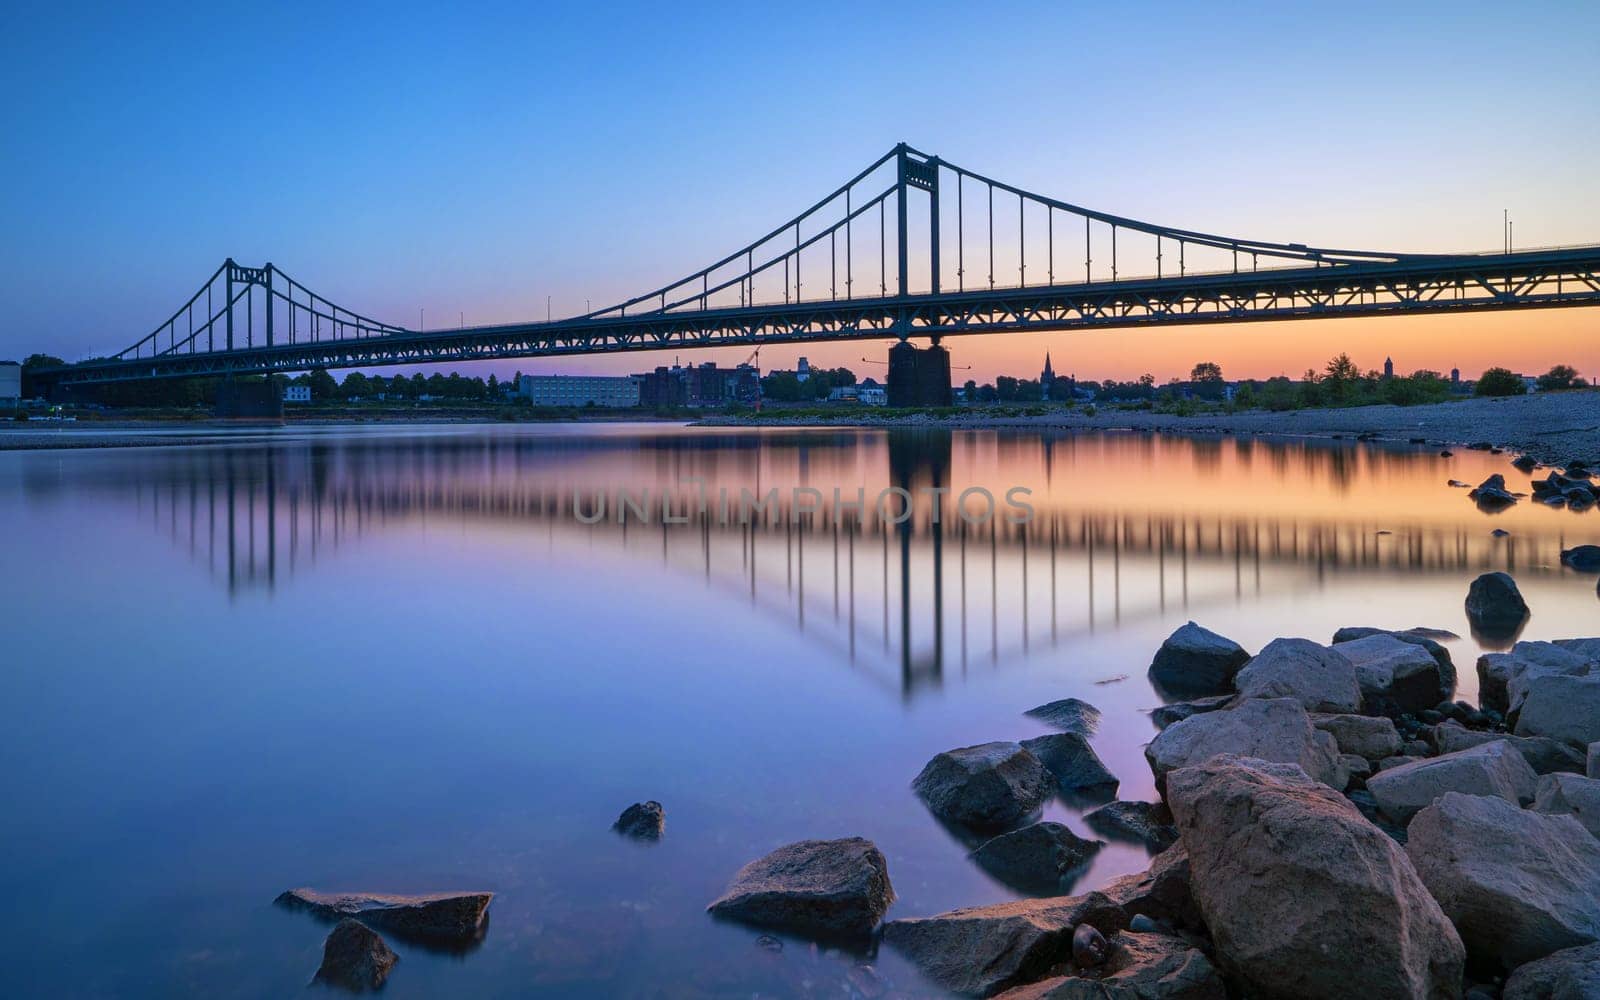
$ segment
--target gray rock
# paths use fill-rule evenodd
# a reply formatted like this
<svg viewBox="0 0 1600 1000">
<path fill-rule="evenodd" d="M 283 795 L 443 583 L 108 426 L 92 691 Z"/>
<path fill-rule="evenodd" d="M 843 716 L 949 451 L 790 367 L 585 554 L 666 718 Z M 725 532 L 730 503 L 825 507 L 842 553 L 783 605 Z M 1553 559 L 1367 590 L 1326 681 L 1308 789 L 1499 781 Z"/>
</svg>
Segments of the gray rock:
<svg viewBox="0 0 1600 1000">
<path fill-rule="evenodd" d="M 1153 851 L 1164 851 L 1175 843 L 1178 835 L 1171 814 L 1165 804 L 1133 801 L 1116 801 L 1085 814 L 1084 819 L 1091 829 L 1109 839 L 1140 843 Z"/>
<path fill-rule="evenodd" d="M 1432 707 L 1449 698 L 1455 688 L 1453 666 L 1447 679 L 1438 661 L 1425 647 L 1392 635 L 1380 634 L 1336 644 L 1334 648 L 1344 654 L 1353 664 L 1362 695 L 1368 700 L 1377 703 L 1392 703 L 1400 712 L 1413 713 Z"/>
<path fill-rule="evenodd" d="M 1518 498 L 1506 489 L 1503 475 L 1497 473 L 1492 475 L 1468 494 L 1482 507 L 1497 509 L 1516 503 Z"/>
<path fill-rule="evenodd" d="M 1581 572 L 1600 572 L 1600 546 L 1589 544 L 1585 544 L 1561 551 L 1561 562 L 1565 565 Z"/>
<path fill-rule="evenodd" d="M 1038 758 L 1054 776 L 1058 788 L 1063 794 L 1103 800 L 1115 797 L 1120 782 L 1106 767 L 1084 737 L 1074 732 L 1066 732 L 1021 741 L 1021 746 Z"/>
<path fill-rule="evenodd" d="M 612 827 L 613 831 L 633 839 L 652 841 L 660 840 L 664 829 L 664 810 L 660 803 L 652 800 L 631 805 L 622 812 Z"/>
<path fill-rule="evenodd" d="M 1215 968 L 1200 950 L 1178 937 L 1156 933 L 1117 932 L 1107 943 L 1107 951 L 1095 976 L 1060 976 L 1006 991 L 997 1000 L 1226 1000 L 1225 987 Z"/>
<path fill-rule="evenodd" d="M 1529 616 L 1529 609 L 1512 577 L 1501 571 L 1481 575 L 1471 584 L 1465 603 L 1466 614 L 1475 632 L 1494 638 L 1508 638 L 1515 635 Z"/>
<path fill-rule="evenodd" d="M 1106 895 L 1096 892 L 1078 896 L 1023 900 L 955 910 L 925 918 L 902 918 L 885 923 L 882 934 L 883 942 L 910 961 L 932 982 L 955 993 L 983 998 L 1038 979 L 1070 953 L 1071 938 L 1075 928 L 1086 921 L 1104 933 L 1113 933 L 1125 927 L 1129 915 Z"/>
<path fill-rule="evenodd" d="M 1417 814 L 1409 826 L 1406 850 L 1426 886 L 1455 924 L 1471 955 L 1510 969 L 1562 949 L 1600 940 L 1600 844 L 1573 817 L 1547 815 L 1521 809 L 1501 798 L 1450 793 Z"/>
<path fill-rule="evenodd" d="M 1158 729 L 1163 729 L 1176 722 L 1197 714 L 1219 710 L 1228 706 L 1233 700 L 1234 695 L 1217 695 L 1208 697 L 1173 703 L 1156 708 L 1150 712 L 1151 719 Z"/>
<path fill-rule="evenodd" d="M 1497 796 L 1515 805 L 1533 800 L 1538 778 L 1521 754 L 1505 741 L 1497 741 L 1437 757 L 1416 760 L 1409 764 L 1384 770 L 1368 779 L 1367 788 L 1384 814 L 1393 821 L 1405 825 L 1419 811 L 1451 791 L 1472 795 Z"/>
<path fill-rule="evenodd" d="M 1572 815 L 1596 838 L 1600 838 L 1600 781 L 1573 774 L 1547 774 L 1539 780 L 1532 808 L 1536 812 L 1554 815 Z"/>
<path fill-rule="evenodd" d="M 972 860 L 1000 882 L 1025 893 L 1060 895 L 1064 880 L 1069 880 L 1087 864 L 1102 846 L 1102 842 L 1079 838 L 1064 825 L 1053 822 L 1039 822 L 995 837 L 987 841 L 971 854 Z"/>
<path fill-rule="evenodd" d="M 1346 787 L 1365 787 L 1366 780 L 1374 773 L 1376 769 L 1373 762 L 1362 756 L 1350 754 L 1341 754 L 1340 758 L 1348 778 Z"/>
<path fill-rule="evenodd" d="M 1501 1000 L 1600 1000 L 1600 943 L 1562 949 L 1546 957 L 1519 967 L 1506 981 Z"/>
<path fill-rule="evenodd" d="M 1341 652 L 1306 639 L 1280 638 L 1272 641 L 1244 666 L 1235 677 L 1236 690 L 1242 698 L 1293 698 L 1310 712 L 1359 712 L 1362 706 L 1362 698 L 1354 664 Z M 1415 647 L 1397 642 L 1403 648 L 1427 656 Z"/>
<path fill-rule="evenodd" d="M 1160 733 L 1144 750 L 1159 790 L 1164 790 L 1167 775 L 1175 769 L 1196 764 L 1218 754 L 1235 754 L 1273 762 L 1296 764 L 1316 779 L 1341 790 L 1347 782 L 1332 735 L 1315 729 L 1300 703 L 1292 698 L 1247 700 L 1234 708 L 1195 716 L 1175 724 Z"/>
<path fill-rule="evenodd" d="M 1596 663 L 1595 658 L 1582 649 L 1557 642 L 1524 641 L 1516 643 L 1509 652 L 1485 654 L 1479 658 L 1477 665 L 1480 684 L 1480 700 L 1483 705 L 1513 714 L 1520 709 L 1528 684 L 1538 677 L 1564 675 L 1583 675 L 1591 672 Z"/>
<path fill-rule="evenodd" d="M 1434 744 L 1439 753 L 1448 754 L 1493 742 L 1503 740 L 1518 750 L 1536 774 L 1547 774 L 1559 772 L 1582 773 L 1584 769 L 1584 756 L 1576 750 L 1558 741 L 1545 737 L 1521 737 L 1510 734 L 1470 730 L 1448 723 L 1434 728 Z"/>
<path fill-rule="evenodd" d="M 1295 767 L 1226 755 L 1171 773 L 1168 794 L 1191 862 L 1193 893 L 1214 941 L 1218 960 L 1236 976 L 1248 996 L 1307 998 L 1423 998 L 1456 996 L 1463 971 L 1463 944 L 1398 845 L 1360 814 L 1355 805 Z"/>
<path fill-rule="evenodd" d="M 1586 776 L 1592 778 L 1600 778 L 1600 741 L 1588 743 L 1586 758 Z"/>
<path fill-rule="evenodd" d="M 1195 695 L 1220 694 L 1232 691 L 1235 674 L 1249 659 L 1249 654 L 1233 641 L 1201 627 L 1191 621 L 1178 629 L 1162 643 L 1149 669 L 1150 680 L 1165 698 L 1169 693 L 1181 697 Z"/>
<path fill-rule="evenodd" d="M 912 788 L 938 818 L 977 830 L 996 830 L 1011 826 L 1037 809 L 1049 795 L 1054 782 L 1051 773 L 1035 755 L 1016 743 L 995 742 L 943 752 L 933 757 L 913 782 Z"/>
<path fill-rule="evenodd" d="M 355 919 L 346 917 L 338 923 L 325 940 L 322 962 L 314 977 L 315 981 L 354 992 L 376 991 L 382 987 L 398 958 L 380 936 Z"/>
<path fill-rule="evenodd" d="M 1403 755 L 1397 755 L 1384 758 L 1377 763 L 1377 771 L 1381 772 L 1402 766 L 1408 765 L 1416 762 L 1417 758 Z"/>
<path fill-rule="evenodd" d="M 1552 645 L 1584 656 L 1594 663 L 1600 663 L 1600 637 L 1584 637 L 1580 638 L 1560 639 L 1552 640 Z"/>
<path fill-rule="evenodd" d="M 1309 717 L 1313 727 L 1333 735 L 1341 753 L 1358 755 L 1372 761 L 1376 761 L 1400 754 L 1403 743 L 1393 721 L 1385 717 L 1374 717 L 1350 714 L 1314 714 Z"/>
<path fill-rule="evenodd" d="M 1130 920 L 1139 916 L 1150 918 L 1172 928 L 1193 930 L 1199 932 L 1204 930 L 1203 918 L 1193 897 L 1191 867 L 1187 853 L 1181 844 L 1175 844 L 1155 855 L 1145 871 L 1113 879 L 1100 892 L 1123 910 Z"/>
<path fill-rule="evenodd" d="M 877 924 L 894 898 L 884 856 L 872 842 L 861 837 L 832 840 L 806 840 L 786 845 L 748 864 L 737 873 L 724 894 L 710 904 L 708 910 L 719 917 L 809 936 L 844 937 L 867 935 Z"/>
<path fill-rule="evenodd" d="M 1084 923 L 1075 928 L 1071 943 L 1072 958 L 1075 965 L 1082 969 L 1096 968 L 1104 962 L 1108 948 L 1105 937 L 1090 924 Z"/>
<path fill-rule="evenodd" d="M 471 941 L 481 937 L 488 908 L 494 893 L 381 894 L 326 893 L 304 887 L 283 892 L 274 902 L 288 909 L 308 911 L 324 919 L 336 920 L 352 916 L 368 926 L 384 928 L 402 936 L 455 941 Z"/>
<path fill-rule="evenodd" d="M 1086 737 L 1095 734 L 1102 713 L 1092 705 L 1077 698 L 1066 698 L 1035 707 L 1024 713 L 1062 731 L 1076 733 Z"/>
<path fill-rule="evenodd" d="M 1519 735 L 1545 736 L 1577 746 L 1584 746 L 1600 740 L 1600 673 L 1581 676 L 1539 676 L 1528 683 L 1527 694 L 1518 714 L 1515 731 Z"/>
</svg>

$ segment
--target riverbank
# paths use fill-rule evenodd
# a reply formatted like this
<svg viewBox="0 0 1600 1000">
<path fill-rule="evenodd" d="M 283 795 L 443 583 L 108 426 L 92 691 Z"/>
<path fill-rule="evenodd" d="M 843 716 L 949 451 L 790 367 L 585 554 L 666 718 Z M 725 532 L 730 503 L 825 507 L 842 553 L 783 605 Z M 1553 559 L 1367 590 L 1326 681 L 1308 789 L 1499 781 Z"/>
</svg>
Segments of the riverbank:
<svg viewBox="0 0 1600 1000">
<path fill-rule="evenodd" d="M 1188 417 L 1151 411 L 1103 409 L 1091 414 L 1079 410 L 1051 409 L 1039 414 L 987 415 L 980 409 L 956 411 L 948 418 L 927 413 L 880 415 L 860 410 L 844 412 L 836 418 L 818 418 L 813 414 L 787 419 L 777 410 L 758 417 L 718 416 L 701 421 L 706 426 L 827 426 L 946 427 L 966 429 L 1026 429 L 1145 430 L 1178 433 L 1263 434 L 1314 437 L 1352 437 L 1360 435 L 1403 441 L 1418 439 L 1445 446 L 1484 442 L 1531 455 L 1542 462 L 1564 463 L 1573 458 L 1600 459 L 1600 391 L 1576 391 L 1503 398 L 1481 398 L 1407 407 L 1390 405 L 1278 412 L 1258 411 L 1202 414 Z"/>
</svg>

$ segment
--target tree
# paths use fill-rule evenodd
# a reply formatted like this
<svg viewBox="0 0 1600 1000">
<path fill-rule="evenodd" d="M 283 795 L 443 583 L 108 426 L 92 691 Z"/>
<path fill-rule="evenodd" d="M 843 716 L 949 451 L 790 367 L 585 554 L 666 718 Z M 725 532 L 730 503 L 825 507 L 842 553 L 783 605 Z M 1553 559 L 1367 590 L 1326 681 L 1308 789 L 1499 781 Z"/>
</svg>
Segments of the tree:
<svg viewBox="0 0 1600 1000">
<path fill-rule="evenodd" d="M 963 386 L 965 400 L 969 403 L 977 402 L 978 384 L 972 379 L 968 379 Z"/>
<path fill-rule="evenodd" d="M 492 372 L 488 378 L 486 386 L 487 396 L 491 401 L 497 401 L 500 395 L 499 388 L 499 383 L 496 375 Z"/>
<path fill-rule="evenodd" d="M 1147 389 L 1153 389 L 1156 381 L 1155 376 L 1149 373 L 1145 373 L 1140 376 L 1138 380 L 1139 384 L 1143 386 Z"/>
<path fill-rule="evenodd" d="M 337 398 L 339 393 L 339 385 L 326 370 L 320 368 L 312 371 L 308 380 L 313 401 L 329 401 Z"/>
<path fill-rule="evenodd" d="M 341 385 L 342 394 L 345 399 L 362 398 L 372 394 L 372 383 L 363 373 L 356 371 L 347 374 Z"/>
<path fill-rule="evenodd" d="M 1323 393 L 1331 402 L 1338 403 L 1346 401 L 1352 394 L 1356 383 L 1361 377 L 1359 369 L 1346 353 L 1341 353 L 1328 361 L 1324 367 L 1323 374 L 1319 382 Z"/>
<path fill-rule="evenodd" d="M 804 387 L 793 371 L 776 371 L 761 379 L 761 391 L 764 399 L 779 402 L 796 402 L 801 400 Z"/>
<path fill-rule="evenodd" d="M 1219 383 L 1224 381 L 1222 369 L 1218 364 L 1208 361 L 1202 361 L 1193 366 L 1190 377 L 1192 382 L 1199 383 Z"/>
<path fill-rule="evenodd" d="M 1584 384 L 1582 380 L 1578 378 L 1578 371 L 1571 366 L 1563 364 L 1556 364 L 1547 373 L 1539 377 L 1537 383 L 1540 391 L 1551 391 L 1569 389 L 1579 387 Z"/>
<path fill-rule="evenodd" d="M 1484 372 L 1476 382 L 1475 395 L 1500 397 L 1526 394 L 1526 386 L 1521 377 L 1503 367 L 1491 367 Z"/>
</svg>

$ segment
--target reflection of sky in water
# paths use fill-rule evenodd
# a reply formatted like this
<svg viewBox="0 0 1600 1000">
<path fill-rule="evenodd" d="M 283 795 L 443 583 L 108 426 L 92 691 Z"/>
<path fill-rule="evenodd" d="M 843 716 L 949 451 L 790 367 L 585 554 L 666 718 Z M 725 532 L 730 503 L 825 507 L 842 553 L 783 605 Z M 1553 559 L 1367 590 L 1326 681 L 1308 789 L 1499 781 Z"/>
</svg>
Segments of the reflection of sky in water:
<svg viewBox="0 0 1600 1000">
<path fill-rule="evenodd" d="M 920 807 L 906 786 L 930 755 L 948 747 L 1043 732 L 1022 710 L 1073 694 L 1105 710 L 1097 748 L 1132 799 L 1153 795 L 1141 747 L 1151 734 L 1144 669 L 1164 634 L 1191 617 L 1254 648 L 1280 633 L 1326 639 L 1341 624 L 1466 628 L 1460 602 L 1475 573 L 1512 564 L 1534 611 L 1526 638 L 1593 633 L 1594 582 L 1558 568 L 1559 548 L 1595 539 L 1595 518 L 1523 504 L 1491 519 L 1444 481 L 1513 472 L 1503 456 L 1320 444 L 1104 436 L 681 430 L 599 427 L 295 432 L 274 445 L 0 454 L 0 511 L 8 527 L 7 643 L 0 749 L 8 808 L 0 819 L 1 954 L 21 992 L 282 995 L 310 977 L 325 929 L 267 904 L 289 885 L 389 890 L 489 888 L 499 892 L 485 945 L 463 960 L 404 949 L 390 994 L 545 992 L 675 996 L 797 994 L 799 980 L 833 983 L 846 967 L 793 942 L 777 957 L 753 946 L 754 933 L 710 922 L 701 911 L 739 865 L 787 839 L 865 834 L 885 849 L 903 916 L 1009 898 Z M 691 476 L 738 491 L 946 486 L 1029 487 L 1038 518 L 1027 527 L 930 524 L 925 507 L 907 528 L 835 530 L 825 515 L 798 526 L 579 524 L 571 494 L 676 487 Z M 649 797 L 665 802 L 669 836 L 653 850 L 619 842 L 605 830 L 622 806 Z M 1116 845 L 1101 853 L 1076 889 L 1143 866 L 1143 851 Z M 1476 642 L 1451 644 L 1470 698 Z M 1086 833 L 1077 810 L 1057 802 L 1047 812 Z M 907 973 L 885 955 L 879 967 L 903 983 Z"/>
</svg>

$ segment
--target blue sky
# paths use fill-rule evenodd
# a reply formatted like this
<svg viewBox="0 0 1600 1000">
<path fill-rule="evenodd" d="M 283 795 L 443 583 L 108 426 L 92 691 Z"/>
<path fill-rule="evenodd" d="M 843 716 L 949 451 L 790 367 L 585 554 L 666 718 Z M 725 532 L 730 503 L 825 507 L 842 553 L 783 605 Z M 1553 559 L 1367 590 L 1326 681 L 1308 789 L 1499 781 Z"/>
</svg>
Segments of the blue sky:
<svg viewBox="0 0 1600 1000">
<path fill-rule="evenodd" d="M 643 290 L 700 267 L 796 212 L 899 140 L 1039 192 L 1133 217 L 1242 236 L 1391 249 L 1460 249 L 1498 246 L 1501 208 L 1511 208 L 1520 245 L 1600 242 L 1600 200 L 1592 193 L 1600 151 L 1600 5 L 1349 4 L 885 5 L 391 5 L 165 6 L 9 4 L 0 16 L 5 240 L 0 242 L 0 357 L 46 351 L 70 358 L 124 347 L 166 317 L 223 258 L 273 263 L 334 300 L 395 323 L 493 322 L 542 317 L 547 294 L 557 315 Z M 1008 361 L 1011 350 L 989 337 L 966 348 L 978 370 Z M 628 371 L 662 358 L 521 366 Z M 1108 370 L 1128 368 L 1108 341 L 1082 351 Z"/>
</svg>

